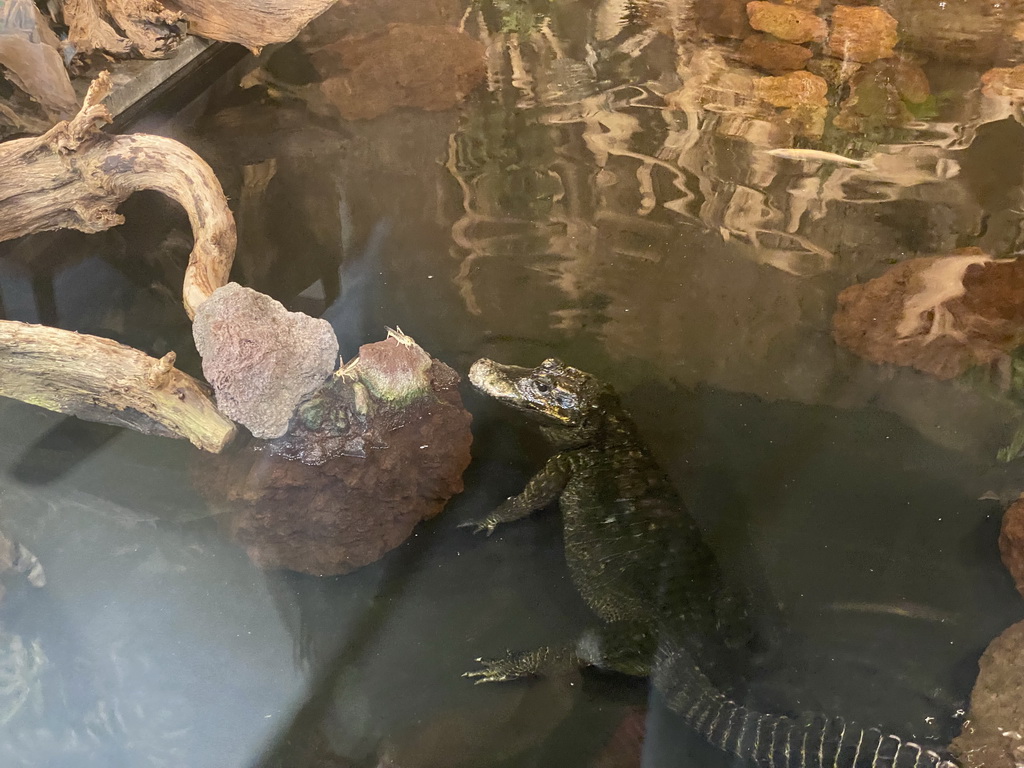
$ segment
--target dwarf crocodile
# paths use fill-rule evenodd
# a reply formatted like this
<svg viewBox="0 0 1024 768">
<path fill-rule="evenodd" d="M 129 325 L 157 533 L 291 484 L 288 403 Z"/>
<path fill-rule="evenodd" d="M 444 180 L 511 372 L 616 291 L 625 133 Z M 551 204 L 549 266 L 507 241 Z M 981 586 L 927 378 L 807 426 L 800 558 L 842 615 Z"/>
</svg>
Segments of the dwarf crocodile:
<svg viewBox="0 0 1024 768">
<path fill-rule="evenodd" d="M 760 712 L 729 697 L 715 675 L 720 661 L 739 658 L 734 651 L 750 645 L 755 636 L 743 592 L 730 586 L 681 498 L 649 452 L 611 387 L 589 374 L 550 358 L 534 369 L 502 365 L 483 358 L 471 366 L 470 381 L 478 390 L 540 421 L 543 433 L 558 451 L 518 495 L 509 498 L 488 516 L 462 525 L 489 534 L 500 524 L 520 519 L 558 499 L 563 520 L 565 555 L 575 586 L 600 621 L 572 644 L 507 654 L 503 659 L 479 660 L 482 667 L 465 675 L 485 683 L 551 673 L 559 669 L 590 666 L 636 675 L 649 675 L 669 706 L 714 746 L 759 765 L 774 768 L 954 768 L 958 765 L 947 754 L 844 719 L 817 714 L 793 716 Z"/>
</svg>

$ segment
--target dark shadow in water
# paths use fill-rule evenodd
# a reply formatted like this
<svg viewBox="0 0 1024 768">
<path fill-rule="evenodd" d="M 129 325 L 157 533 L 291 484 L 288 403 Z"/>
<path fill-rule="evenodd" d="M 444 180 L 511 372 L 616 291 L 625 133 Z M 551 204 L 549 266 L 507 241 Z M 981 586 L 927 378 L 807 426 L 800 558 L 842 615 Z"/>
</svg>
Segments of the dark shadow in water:
<svg viewBox="0 0 1024 768">
<path fill-rule="evenodd" d="M 33 486 L 45 486 L 61 479 L 123 432 L 122 428 L 116 426 L 83 421 L 69 416 L 47 432 L 25 451 L 14 466 L 11 474 L 17 481 Z"/>
<path fill-rule="evenodd" d="M 323 738 L 320 731 L 329 713 L 337 686 L 346 672 L 370 651 L 387 623 L 391 607 L 399 601 L 404 591 L 418 571 L 418 567 L 429 544 L 424 537 L 415 537 L 388 556 L 381 581 L 382 585 L 374 600 L 375 605 L 364 613 L 350 633 L 350 640 L 316 668 L 315 683 L 306 700 L 293 717 L 289 725 L 280 732 L 261 757 L 251 764 L 251 768 L 312 768 L 321 764 L 325 755 L 316 751 L 323 748 Z M 296 642 L 301 646 L 309 642 L 301 625 Z"/>
</svg>

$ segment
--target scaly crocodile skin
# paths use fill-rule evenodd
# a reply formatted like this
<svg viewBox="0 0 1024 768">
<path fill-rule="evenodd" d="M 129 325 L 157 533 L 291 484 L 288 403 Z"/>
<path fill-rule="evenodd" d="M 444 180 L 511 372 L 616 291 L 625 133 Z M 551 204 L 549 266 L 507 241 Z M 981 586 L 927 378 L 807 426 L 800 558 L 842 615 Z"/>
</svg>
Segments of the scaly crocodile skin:
<svg viewBox="0 0 1024 768">
<path fill-rule="evenodd" d="M 490 534 L 498 525 L 520 519 L 558 499 L 563 519 L 566 556 L 575 585 L 600 621 L 573 644 L 518 653 L 481 662 L 481 668 L 465 675 L 481 683 L 548 673 L 571 666 L 593 666 L 635 675 L 649 675 L 671 709 L 716 747 L 767 768 L 956 768 L 956 763 L 942 753 L 882 732 L 818 714 L 795 717 L 758 712 L 730 698 L 713 677 L 756 639 L 743 591 L 731 587 L 678 494 L 645 447 L 612 389 L 591 375 L 550 358 L 535 369 L 501 365 L 483 358 L 473 365 L 469 378 L 476 388 L 540 422 L 543 433 L 559 451 L 518 495 L 508 499 L 486 518 L 463 525 Z"/>
</svg>

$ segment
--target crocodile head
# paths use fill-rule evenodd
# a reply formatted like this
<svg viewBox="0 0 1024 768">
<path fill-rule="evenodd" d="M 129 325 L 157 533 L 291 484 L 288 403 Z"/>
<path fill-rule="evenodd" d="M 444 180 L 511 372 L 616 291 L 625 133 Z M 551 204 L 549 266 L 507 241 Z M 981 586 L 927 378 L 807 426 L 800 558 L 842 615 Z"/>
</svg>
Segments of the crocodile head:
<svg viewBox="0 0 1024 768">
<path fill-rule="evenodd" d="M 546 427 L 561 428 L 570 432 L 588 433 L 596 427 L 607 404 L 606 399 L 614 396 L 608 386 L 590 374 L 569 366 L 554 358 L 547 359 L 534 369 L 509 365 L 503 365 L 485 358 L 473 364 L 469 375 L 470 381 L 476 389 L 539 421 Z"/>
</svg>

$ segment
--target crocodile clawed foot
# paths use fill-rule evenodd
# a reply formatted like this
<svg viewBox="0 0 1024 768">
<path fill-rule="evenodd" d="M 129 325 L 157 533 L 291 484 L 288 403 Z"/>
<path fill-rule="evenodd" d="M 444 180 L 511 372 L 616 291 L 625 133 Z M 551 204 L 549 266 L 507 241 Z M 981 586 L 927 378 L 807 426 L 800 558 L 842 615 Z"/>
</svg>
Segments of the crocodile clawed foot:
<svg viewBox="0 0 1024 768">
<path fill-rule="evenodd" d="M 530 653 L 525 654 L 507 653 L 504 657 L 493 659 L 487 659 L 479 658 L 475 659 L 482 667 L 477 670 L 463 673 L 463 677 L 473 679 L 475 684 L 509 681 L 537 675 L 536 665 L 533 661 L 534 654 Z"/>
<path fill-rule="evenodd" d="M 488 518 L 480 520 L 472 520 L 461 523 L 456 527 L 461 528 L 470 528 L 474 534 L 484 533 L 488 537 L 493 533 L 499 523 Z"/>
</svg>

